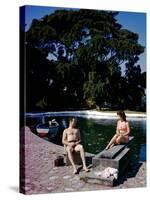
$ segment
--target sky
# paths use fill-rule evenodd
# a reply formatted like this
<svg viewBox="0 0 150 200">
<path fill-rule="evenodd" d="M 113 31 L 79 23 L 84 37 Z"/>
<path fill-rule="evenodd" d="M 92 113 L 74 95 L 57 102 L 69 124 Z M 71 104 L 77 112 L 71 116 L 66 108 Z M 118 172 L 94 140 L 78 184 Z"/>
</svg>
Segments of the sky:
<svg viewBox="0 0 150 200">
<path fill-rule="evenodd" d="M 128 29 L 133 32 L 138 33 L 139 37 L 139 43 L 145 47 L 145 49 L 144 53 L 140 55 L 140 59 L 138 63 L 139 64 L 140 64 L 142 71 L 146 71 L 146 15 L 145 13 L 129 12 L 123 12 L 121 11 L 116 17 L 116 18 L 121 25 L 123 26 L 122 28 Z M 48 14 L 50 14 L 54 12 L 55 10 L 60 9 L 64 9 L 69 10 L 72 8 L 62 8 L 54 7 L 36 6 L 26 6 L 25 13 L 25 22 L 26 26 L 25 30 L 28 30 L 31 24 L 33 19 L 39 19 Z M 124 71 L 124 63 L 122 66 L 122 71 Z M 73 10 L 75 10 L 74 8 Z"/>
<path fill-rule="evenodd" d="M 118 19 L 118 22 L 124 26 L 122 27 L 128 29 L 133 32 L 138 33 L 139 37 L 139 43 L 145 47 L 145 49 L 144 53 L 140 55 L 140 58 L 139 63 L 141 66 L 142 71 L 146 71 L 146 14 L 144 13 L 127 12 L 126 12 L 120 12 L 116 19 Z"/>
</svg>

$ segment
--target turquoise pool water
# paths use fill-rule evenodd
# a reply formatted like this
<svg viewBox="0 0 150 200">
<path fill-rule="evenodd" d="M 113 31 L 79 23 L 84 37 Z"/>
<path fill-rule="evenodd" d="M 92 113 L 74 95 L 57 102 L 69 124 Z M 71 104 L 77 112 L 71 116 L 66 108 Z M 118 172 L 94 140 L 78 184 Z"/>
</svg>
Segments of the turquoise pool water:
<svg viewBox="0 0 150 200">
<path fill-rule="evenodd" d="M 82 143 L 84 147 L 86 152 L 88 152 L 96 154 L 103 150 L 113 135 L 115 134 L 117 119 L 89 119 L 81 117 L 77 117 L 77 123 L 78 127 L 80 130 Z M 135 136 L 134 140 L 131 145 L 132 153 L 132 159 L 136 160 L 145 161 L 146 161 L 146 120 L 144 119 L 128 119 L 129 122 L 131 130 L 131 135 Z M 29 117 L 31 118 L 27 118 L 27 125 L 31 127 L 32 127 L 33 130 L 35 133 L 34 128 L 41 120 L 41 118 L 37 117 Z M 56 138 L 52 142 L 62 145 L 61 142 L 62 134 L 64 127 L 62 127 L 59 131 L 59 132 Z M 59 124 L 62 124 L 62 121 L 67 127 L 68 123 L 68 117 L 55 117 Z M 45 117 L 45 121 L 46 120 L 50 119 L 50 117 Z"/>
</svg>

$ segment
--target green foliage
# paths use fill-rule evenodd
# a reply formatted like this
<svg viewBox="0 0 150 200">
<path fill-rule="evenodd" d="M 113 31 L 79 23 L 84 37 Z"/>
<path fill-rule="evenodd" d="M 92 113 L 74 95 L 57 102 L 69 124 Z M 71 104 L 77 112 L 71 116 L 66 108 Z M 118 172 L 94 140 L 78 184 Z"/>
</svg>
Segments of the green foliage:
<svg viewBox="0 0 150 200">
<path fill-rule="evenodd" d="M 146 79 L 146 73 L 141 73 L 140 66 L 135 66 L 135 65 L 139 58 L 138 56 L 144 51 L 144 47 L 138 43 L 138 35 L 128 30 L 122 28 L 115 18 L 118 13 L 116 12 L 90 10 L 83 9 L 79 10 L 57 10 L 52 14 L 44 16 L 41 20 L 33 20 L 30 29 L 25 34 L 26 41 L 22 41 L 22 46 L 25 46 L 26 50 L 27 70 L 26 74 L 27 80 L 27 100 L 28 110 L 45 109 L 55 110 L 59 109 L 76 109 L 84 107 L 88 108 L 92 108 L 98 105 L 102 105 L 105 101 L 114 106 L 133 109 L 141 105 L 142 96 L 145 95 Z M 126 77 L 121 76 L 121 63 L 126 63 Z M 46 59 L 49 52 L 56 57 L 55 61 Z"/>
<path fill-rule="evenodd" d="M 141 73 L 141 69 L 139 65 L 135 65 L 137 59 L 136 57 L 131 59 L 126 64 L 126 80 L 128 87 L 128 96 L 129 98 L 127 100 L 128 106 L 129 108 L 134 110 L 142 104 L 142 99 L 145 95 L 146 82 L 146 78 L 145 73 Z M 143 77 L 144 79 L 144 85 L 143 82 Z"/>
<path fill-rule="evenodd" d="M 48 106 L 46 101 L 44 96 L 43 98 L 36 103 L 36 107 L 42 110 L 45 110 L 43 109 L 47 108 L 47 106 Z"/>
</svg>

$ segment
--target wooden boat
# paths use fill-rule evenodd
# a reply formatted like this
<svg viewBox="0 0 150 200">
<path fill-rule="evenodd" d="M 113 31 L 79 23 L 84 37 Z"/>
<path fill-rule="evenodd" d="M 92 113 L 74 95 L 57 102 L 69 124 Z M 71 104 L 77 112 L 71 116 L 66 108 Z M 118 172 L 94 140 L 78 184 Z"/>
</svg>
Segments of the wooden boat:
<svg viewBox="0 0 150 200">
<path fill-rule="evenodd" d="M 59 124 L 56 122 L 54 123 L 49 123 L 39 124 L 36 126 L 36 130 L 39 136 L 42 137 L 46 137 L 46 136 L 50 138 L 52 138 L 56 136 L 58 132 L 59 128 Z"/>
</svg>

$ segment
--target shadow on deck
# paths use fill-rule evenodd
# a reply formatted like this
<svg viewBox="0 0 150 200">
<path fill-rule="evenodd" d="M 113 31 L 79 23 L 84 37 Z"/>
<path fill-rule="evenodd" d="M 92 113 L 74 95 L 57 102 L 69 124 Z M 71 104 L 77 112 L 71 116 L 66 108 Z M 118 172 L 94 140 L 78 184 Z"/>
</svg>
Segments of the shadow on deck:
<svg viewBox="0 0 150 200">
<path fill-rule="evenodd" d="M 134 163 L 130 163 L 123 174 L 121 175 L 115 184 L 115 186 L 117 186 L 124 183 L 126 181 L 131 178 L 137 177 L 136 176 L 137 174 L 142 165 L 142 162 L 132 162 Z"/>
</svg>

